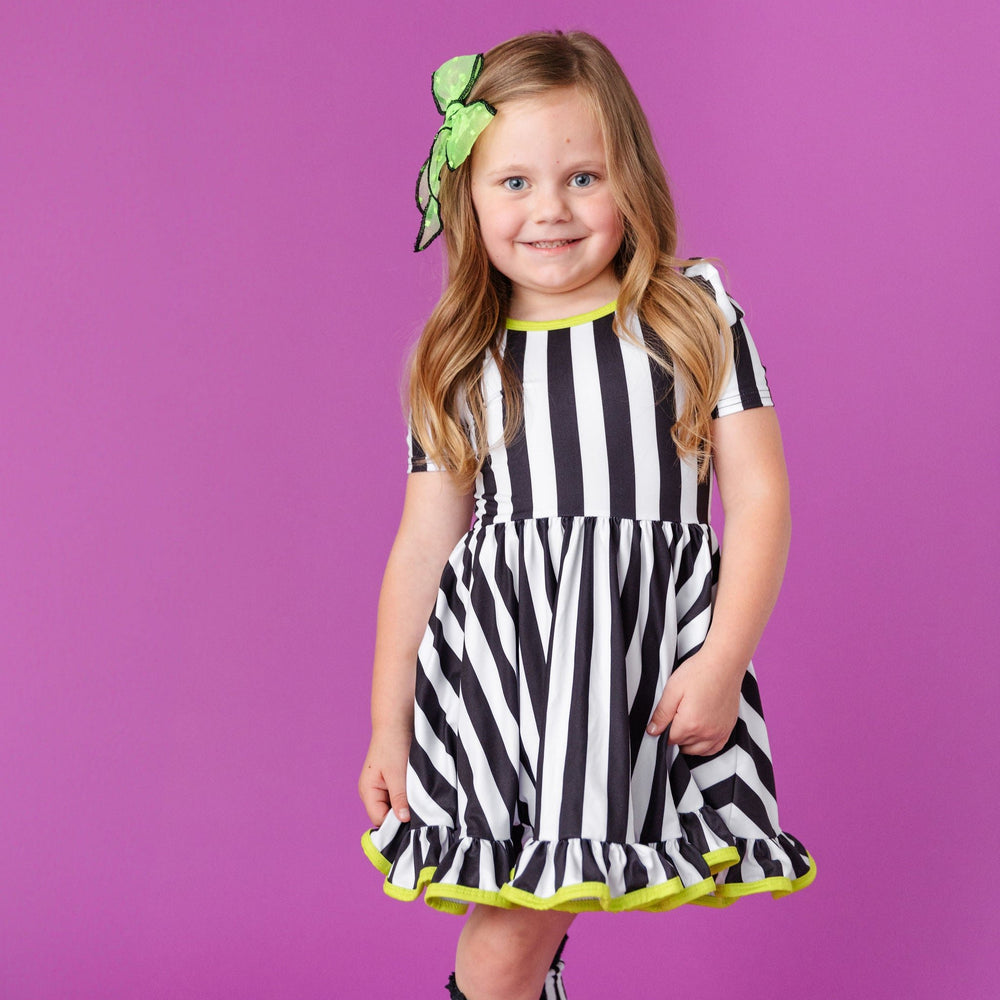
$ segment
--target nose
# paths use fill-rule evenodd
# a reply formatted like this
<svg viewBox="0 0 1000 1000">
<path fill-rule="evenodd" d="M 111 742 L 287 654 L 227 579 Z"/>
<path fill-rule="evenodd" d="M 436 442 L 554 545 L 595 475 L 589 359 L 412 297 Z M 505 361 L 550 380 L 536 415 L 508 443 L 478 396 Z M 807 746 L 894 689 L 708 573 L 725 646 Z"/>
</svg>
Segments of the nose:
<svg viewBox="0 0 1000 1000">
<path fill-rule="evenodd" d="M 568 221 L 571 216 L 571 210 L 564 190 L 561 185 L 544 185 L 537 188 L 532 207 L 533 221 L 537 223 L 547 223 Z"/>
</svg>

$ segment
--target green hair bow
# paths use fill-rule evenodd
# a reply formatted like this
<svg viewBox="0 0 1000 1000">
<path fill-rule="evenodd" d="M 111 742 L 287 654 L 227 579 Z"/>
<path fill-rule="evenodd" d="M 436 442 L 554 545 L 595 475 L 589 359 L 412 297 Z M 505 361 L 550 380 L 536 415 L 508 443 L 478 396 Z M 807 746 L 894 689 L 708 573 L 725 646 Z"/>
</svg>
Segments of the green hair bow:
<svg viewBox="0 0 1000 1000">
<path fill-rule="evenodd" d="M 441 173 L 445 164 L 453 171 L 467 158 L 475 141 L 496 113 L 496 109 L 481 100 L 468 105 L 464 103 L 482 69 L 483 54 L 453 57 L 432 74 L 432 92 L 438 111 L 444 115 L 444 122 L 436 134 L 428 158 L 420 169 L 416 189 L 416 201 L 423 219 L 414 247 L 415 252 L 424 249 L 441 233 L 439 193 Z"/>
</svg>

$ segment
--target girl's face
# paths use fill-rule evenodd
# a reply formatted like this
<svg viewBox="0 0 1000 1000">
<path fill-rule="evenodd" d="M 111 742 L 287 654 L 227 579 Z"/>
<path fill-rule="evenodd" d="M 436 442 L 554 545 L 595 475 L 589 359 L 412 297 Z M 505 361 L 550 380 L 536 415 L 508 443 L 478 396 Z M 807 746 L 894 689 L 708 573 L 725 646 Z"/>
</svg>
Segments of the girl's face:
<svg viewBox="0 0 1000 1000">
<path fill-rule="evenodd" d="M 608 181 L 605 147 L 599 124 L 584 97 L 574 88 L 559 88 L 541 96 L 505 103 L 475 142 L 471 162 L 472 198 L 486 252 L 493 265 L 512 282 L 510 316 L 522 320 L 554 320 L 589 312 L 615 299 L 619 287 L 612 266 L 623 237 L 622 220 Z"/>
</svg>

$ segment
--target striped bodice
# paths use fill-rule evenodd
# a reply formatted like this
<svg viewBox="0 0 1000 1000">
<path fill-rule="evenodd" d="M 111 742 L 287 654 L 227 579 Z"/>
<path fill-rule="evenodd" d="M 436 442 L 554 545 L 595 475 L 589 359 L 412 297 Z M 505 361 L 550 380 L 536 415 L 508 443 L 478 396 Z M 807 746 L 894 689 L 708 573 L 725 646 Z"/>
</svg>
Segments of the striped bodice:
<svg viewBox="0 0 1000 1000">
<path fill-rule="evenodd" d="M 500 347 L 523 385 L 524 422 L 513 443 L 505 445 L 502 432 L 505 406 L 499 371 L 492 356 L 483 363 L 483 395 L 486 406 L 488 454 L 476 482 L 476 516 L 479 523 L 559 516 L 595 516 L 688 523 L 709 521 L 710 483 L 698 483 L 694 461 L 680 459 L 670 435 L 681 390 L 637 343 L 614 333 L 615 302 L 601 309 L 551 325 L 509 320 Z M 734 363 L 715 416 L 772 403 L 764 370 L 738 305 L 726 295 L 711 264 L 687 269 L 688 276 L 707 279 L 730 323 L 734 346 Z M 656 337 L 633 318 L 627 325 L 628 335 L 637 340 Z M 424 453 L 410 433 L 410 472 Z"/>
</svg>

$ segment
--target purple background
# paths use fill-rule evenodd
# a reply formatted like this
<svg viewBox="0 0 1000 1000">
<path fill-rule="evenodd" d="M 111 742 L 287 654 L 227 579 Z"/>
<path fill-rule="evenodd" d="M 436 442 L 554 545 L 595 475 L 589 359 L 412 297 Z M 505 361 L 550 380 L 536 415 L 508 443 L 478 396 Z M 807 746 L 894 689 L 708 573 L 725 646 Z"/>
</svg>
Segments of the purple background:
<svg viewBox="0 0 1000 1000">
<path fill-rule="evenodd" d="M 998 847 L 995 781 L 997 525 L 996 378 L 996 75 L 988 50 L 1000 27 L 996 4 L 738 3 L 277 3 L 5 3 L 0 28 L 0 992 L 7 999 L 442 997 L 462 919 L 389 899 L 358 845 L 367 821 L 355 788 L 368 737 L 368 698 L 377 593 L 405 490 L 405 431 L 397 392 L 403 357 L 441 287 L 438 251 L 414 256 L 413 180 L 439 121 L 429 100 L 429 72 L 443 61 L 534 27 L 584 27 L 605 39 L 633 82 L 661 145 L 683 223 L 681 253 L 719 255 L 769 369 L 793 481 L 794 540 L 783 595 L 757 655 L 784 824 L 814 852 L 820 874 L 812 887 L 781 902 L 755 896 L 727 910 L 579 917 L 566 953 L 571 1000 L 652 994 L 756 998 L 995 997 L 997 917 L 991 863 Z"/>
</svg>

